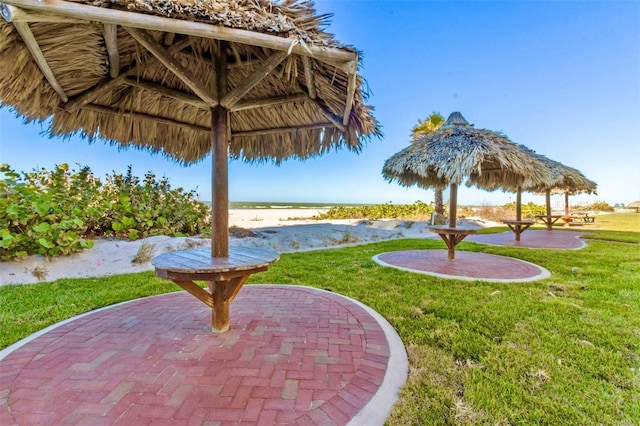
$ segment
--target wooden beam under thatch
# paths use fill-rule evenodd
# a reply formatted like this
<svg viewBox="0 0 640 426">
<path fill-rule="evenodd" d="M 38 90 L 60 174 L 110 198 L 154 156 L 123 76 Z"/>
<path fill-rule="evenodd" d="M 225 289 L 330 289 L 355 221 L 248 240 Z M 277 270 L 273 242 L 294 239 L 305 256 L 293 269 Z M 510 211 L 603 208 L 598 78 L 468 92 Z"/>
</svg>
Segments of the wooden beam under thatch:
<svg viewBox="0 0 640 426">
<path fill-rule="evenodd" d="M 339 118 L 332 113 L 323 105 L 316 99 L 311 99 L 318 108 L 324 117 L 328 119 L 334 126 L 344 132 L 347 130 L 347 126 L 343 125 Z"/>
<path fill-rule="evenodd" d="M 166 125 L 183 127 L 188 129 L 210 133 L 211 129 L 207 127 L 196 125 L 191 123 L 183 122 L 158 116 L 135 112 L 114 110 L 114 109 L 98 105 L 90 104 L 86 104 L 80 108 L 84 110 L 103 114 L 107 114 L 121 116 L 126 116 L 146 120 L 153 121 L 153 122 Z"/>
<path fill-rule="evenodd" d="M 141 57 L 138 62 L 133 64 L 130 70 L 119 75 L 113 79 L 107 80 L 93 88 L 77 96 L 65 104 L 64 109 L 71 114 L 79 108 L 96 100 L 96 99 L 125 81 L 128 77 L 138 73 L 138 67 L 145 63 L 158 60 L 154 57 L 146 61 Z M 183 49 L 190 43 L 187 37 L 171 46 L 167 51 L 171 54 Z"/>
<path fill-rule="evenodd" d="M 313 75 L 312 65 L 310 59 L 307 57 L 302 57 L 304 71 L 307 88 L 309 95 L 310 99 L 315 99 L 317 96 Z"/>
<path fill-rule="evenodd" d="M 232 132 L 232 137 L 240 137 L 261 136 L 277 134 L 282 133 L 313 130 L 321 129 L 329 127 L 333 127 L 332 123 L 326 122 L 328 123 L 321 123 L 303 126 L 285 127 L 278 128 L 260 129 L 249 131 Z"/>
<path fill-rule="evenodd" d="M 111 90 L 119 84 L 126 78 L 126 74 L 121 74 L 121 75 L 111 80 L 106 80 L 94 88 L 83 93 L 66 103 L 63 107 L 68 113 L 72 113 L 93 101 L 103 94 Z"/>
<path fill-rule="evenodd" d="M 183 66 L 159 43 L 149 34 L 146 31 L 128 27 L 123 27 L 131 36 L 153 54 L 158 60 L 181 80 L 203 100 L 212 107 L 218 105 L 218 100 L 213 97 L 204 83 L 198 80 L 188 69 Z"/>
<path fill-rule="evenodd" d="M 204 110 L 209 110 L 210 106 L 205 102 L 199 98 L 184 92 L 175 89 L 171 89 L 156 83 L 141 80 L 132 76 L 129 76 L 122 82 L 130 86 L 135 87 L 173 99 L 177 100 Z"/>
<path fill-rule="evenodd" d="M 230 108 L 234 105 L 247 93 L 268 75 L 289 55 L 285 52 L 276 52 L 266 60 L 239 84 L 226 94 L 220 101 L 221 105 L 226 108 Z"/>
<path fill-rule="evenodd" d="M 357 57 L 356 53 L 335 48 L 298 43 L 296 39 L 290 39 L 274 35 L 234 28 L 225 27 L 198 22 L 168 18 L 93 6 L 73 2 L 58 0 L 3 0 L 4 3 L 29 10 L 33 10 L 87 21 L 96 21 L 105 24 L 112 24 L 141 29 L 176 33 L 264 47 L 270 49 L 310 56 L 316 59 L 328 62 L 349 73 L 355 72 L 357 65 Z"/>
<path fill-rule="evenodd" d="M 292 103 L 301 102 L 310 99 L 305 93 L 298 93 L 296 94 L 263 98 L 238 101 L 235 105 L 230 108 L 230 112 L 234 112 L 263 107 L 267 107 L 287 104 Z"/>
<path fill-rule="evenodd" d="M 199 56 L 195 56 L 187 52 L 183 51 L 184 52 L 178 52 L 175 56 L 183 57 L 191 61 L 202 64 L 208 67 L 210 67 L 213 62 L 213 60 L 210 56 L 206 55 Z M 234 62 L 228 62 L 227 67 L 230 70 L 247 66 L 254 66 L 259 60 L 255 59 L 251 59 L 243 58 L 236 56 Z M 165 39 L 164 41 L 164 45 L 169 46 L 172 44 Z M 235 49 L 231 49 L 233 54 L 237 53 Z"/>
<path fill-rule="evenodd" d="M 351 111 L 355 93 L 356 89 L 357 75 L 354 73 L 349 74 L 347 97 L 345 105 L 345 109 L 343 117 L 343 125 L 347 125 L 349 121 Z"/>
<path fill-rule="evenodd" d="M 118 47 L 117 40 L 117 26 L 112 24 L 105 24 L 103 27 L 103 32 L 105 44 L 109 60 L 110 75 L 112 79 L 118 76 L 120 71 L 120 64 Z"/>
<path fill-rule="evenodd" d="M 0 3 L 0 13 L 4 19 L 8 22 L 44 23 L 44 22 L 60 24 L 61 23 L 87 24 L 89 21 L 72 18 L 67 18 L 56 15 L 34 11 L 26 10 L 3 3 Z"/>
<path fill-rule="evenodd" d="M 26 45 L 34 60 L 53 89 L 60 97 L 64 103 L 68 101 L 68 97 L 58 82 L 43 54 L 36 40 L 27 23 L 23 22 L 13 22 L 13 24 Z"/>
</svg>

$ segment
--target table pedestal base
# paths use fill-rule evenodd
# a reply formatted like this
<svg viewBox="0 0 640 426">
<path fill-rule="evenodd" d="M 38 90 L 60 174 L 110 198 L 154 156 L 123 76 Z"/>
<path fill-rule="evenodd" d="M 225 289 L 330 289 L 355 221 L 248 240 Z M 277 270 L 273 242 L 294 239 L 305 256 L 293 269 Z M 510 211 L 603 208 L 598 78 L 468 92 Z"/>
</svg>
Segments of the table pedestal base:
<svg viewBox="0 0 640 426">
<path fill-rule="evenodd" d="M 476 230 L 470 229 L 448 228 L 432 228 L 432 230 L 440 236 L 443 240 L 447 246 L 448 250 L 448 260 L 455 260 L 455 246 L 463 240 L 466 236 L 476 232 Z"/>
<path fill-rule="evenodd" d="M 523 232 L 535 223 L 535 221 L 521 220 L 502 220 L 502 222 L 506 224 L 515 234 L 515 241 L 520 241 L 520 237 Z"/>
<path fill-rule="evenodd" d="M 553 224 L 554 224 L 563 216 L 559 215 L 553 215 L 549 216 L 543 215 L 536 215 L 536 218 L 542 221 L 546 226 L 548 231 L 552 231 Z"/>
<path fill-rule="evenodd" d="M 156 273 L 159 277 L 169 279 L 197 298 L 211 308 L 212 312 L 211 321 L 211 328 L 213 333 L 221 333 L 229 330 L 230 317 L 229 314 L 229 306 L 252 273 L 267 271 L 266 267 L 251 270 L 251 273 L 245 274 L 231 278 L 211 281 L 202 276 L 211 274 L 195 274 L 171 272 L 156 269 Z M 209 292 L 195 283 L 194 280 L 199 280 L 206 281 L 209 289 Z"/>
</svg>

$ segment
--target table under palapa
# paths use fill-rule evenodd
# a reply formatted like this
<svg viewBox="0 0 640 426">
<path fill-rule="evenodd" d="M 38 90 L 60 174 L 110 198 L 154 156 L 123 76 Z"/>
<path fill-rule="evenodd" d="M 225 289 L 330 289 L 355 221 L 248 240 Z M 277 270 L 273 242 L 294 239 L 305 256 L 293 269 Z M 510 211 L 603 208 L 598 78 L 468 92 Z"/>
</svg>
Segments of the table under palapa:
<svg viewBox="0 0 640 426">
<path fill-rule="evenodd" d="M 535 217 L 545 223 L 547 230 L 551 231 L 552 229 L 553 224 L 563 217 L 562 215 L 536 215 Z"/>
<path fill-rule="evenodd" d="M 212 308 L 211 328 L 213 332 L 218 333 L 228 331 L 230 322 L 229 306 L 251 274 L 266 271 L 270 265 L 279 259 L 279 254 L 271 250 L 258 248 L 238 247 L 230 247 L 228 257 L 213 257 L 210 248 L 202 248 L 169 252 L 156 257 L 152 261 L 156 274 L 162 278 L 169 279 Z M 194 281 L 206 281 L 209 291 L 198 285 Z"/>
<path fill-rule="evenodd" d="M 502 220 L 502 223 L 506 224 L 515 234 L 515 241 L 520 241 L 521 234 L 528 228 L 537 222 L 533 220 Z"/>
<path fill-rule="evenodd" d="M 465 228 L 447 227 L 435 227 L 431 230 L 440 236 L 447 246 L 448 250 L 448 260 L 455 260 L 455 246 L 462 241 L 465 237 L 478 231 L 474 229 Z"/>
</svg>

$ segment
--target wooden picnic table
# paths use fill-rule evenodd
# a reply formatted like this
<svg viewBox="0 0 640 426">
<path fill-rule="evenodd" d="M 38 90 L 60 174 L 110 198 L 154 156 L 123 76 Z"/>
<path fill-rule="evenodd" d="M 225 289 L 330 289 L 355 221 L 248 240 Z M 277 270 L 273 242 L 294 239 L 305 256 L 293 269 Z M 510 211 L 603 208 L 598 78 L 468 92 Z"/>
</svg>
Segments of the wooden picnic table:
<svg viewBox="0 0 640 426">
<path fill-rule="evenodd" d="M 515 240 L 520 242 L 520 235 L 527 229 L 531 226 L 537 222 L 533 220 L 512 220 L 508 219 L 506 220 L 502 220 L 502 223 L 506 224 L 515 234 Z"/>
<path fill-rule="evenodd" d="M 581 221 L 585 223 L 594 223 L 595 221 L 595 216 L 591 216 L 587 213 L 583 213 L 585 214 L 575 214 L 570 217 L 575 221 Z"/>
<path fill-rule="evenodd" d="M 211 328 L 214 333 L 229 331 L 229 306 L 243 285 L 251 274 L 268 270 L 268 266 L 279 259 L 278 253 L 266 249 L 242 247 L 230 247 L 228 257 L 212 257 L 210 248 L 202 248 L 169 252 L 156 257 L 152 261 L 156 273 L 159 277 L 171 280 L 207 305 L 212 308 Z M 194 281 L 206 281 L 209 291 L 197 285 Z"/>
<path fill-rule="evenodd" d="M 553 224 L 555 224 L 559 219 L 563 217 L 563 215 L 536 215 L 535 217 L 540 220 L 546 224 L 547 230 L 551 231 L 552 229 Z"/>
<path fill-rule="evenodd" d="M 563 216 L 562 219 L 565 223 L 567 226 L 568 224 L 576 222 L 581 221 L 585 223 L 594 223 L 595 221 L 595 216 L 589 216 L 588 214 L 574 215 L 576 214 L 568 216 Z"/>
<path fill-rule="evenodd" d="M 477 232 L 476 229 L 463 228 L 449 227 L 432 227 L 433 232 L 437 233 L 444 241 L 448 248 L 448 260 L 455 260 L 455 246 L 465 238 L 466 236 Z"/>
</svg>

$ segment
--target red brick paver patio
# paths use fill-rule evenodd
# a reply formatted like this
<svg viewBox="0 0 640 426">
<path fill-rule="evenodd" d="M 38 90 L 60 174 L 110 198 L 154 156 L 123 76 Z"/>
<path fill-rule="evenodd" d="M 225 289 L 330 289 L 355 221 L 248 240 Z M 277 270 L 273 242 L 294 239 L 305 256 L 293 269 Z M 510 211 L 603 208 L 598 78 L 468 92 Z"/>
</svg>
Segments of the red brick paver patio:
<svg viewBox="0 0 640 426">
<path fill-rule="evenodd" d="M 339 295 L 304 287 L 286 286 L 245 286 L 231 306 L 231 331 L 214 336 L 206 329 L 210 320 L 210 308 L 183 291 L 134 301 L 91 313 L 60 325 L 12 351 L 0 363 L 0 421 L 1 425 L 58 424 L 168 424 L 347 424 L 354 416 L 362 414 L 380 388 L 390 367 L 390 348 L 380 323 L 361 305 Z M 389 410 L 396 395 L 391 395 L 389 406 L 381 408 Z"/>
<path fill-rule="evenodd" d="M 510 231 L 494 234 L 477 234 L 468 236 L 464 241 L 494 245 L 532 248 L 553 249 L 580 249 L 586 247 L 585 241 L 580 238 L 582 233 L 570 231 L 527 230 L 526 232 L 522 233 L 520 241 L 515 241 L 514 233 Z"/>
<path fill-rule="evenodd" d="M 448 259 L 447 250 L 437 250 L 408 250 L 384 253 L 374 256 L 373 260 L 382 265 L 412 272 L 422 273 L 444 278 L 467 280 L 479 280 L 503 282 L 526 282 L 546 278 L 550 275 L 549 271 L 534 264 L 513 258 L 483 253 L 471 252 L 457 250 L 453 262 Z"/>
</svg>

